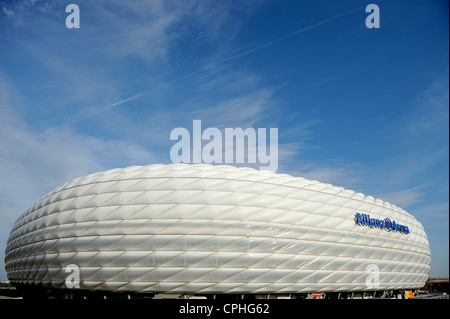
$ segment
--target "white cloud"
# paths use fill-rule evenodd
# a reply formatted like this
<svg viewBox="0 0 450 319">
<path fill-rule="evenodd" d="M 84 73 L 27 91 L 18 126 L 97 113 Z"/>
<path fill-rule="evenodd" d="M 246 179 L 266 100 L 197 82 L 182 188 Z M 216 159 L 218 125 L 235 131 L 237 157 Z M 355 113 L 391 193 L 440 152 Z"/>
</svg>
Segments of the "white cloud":
<svg viewBox="0 0 450 319">
<path fill-rule="evenodd" d="M 218 128 L 233 127 L 240 127 L 244 129 L 249 127 L 253 127 L 256 123 L 265 117 L 265 110 L 270 106 L 271 90 L 263 89 L 255 92 L 228 99 L 218 104 L 202 108 L 191 113 L 194 118 L 192 119 L 200 119 L 208 123 L 209 126 L 213 126 Z"/>
<path fill-rule="evenodd" d="M 78 133 L 67 127 L 61 127 L 42 136 L 37 136 L 13 110 L 11 94 L 15 94 L 16 90 L 0 75 L 0 237 L 0 241 L 5 243 L 12 225 L 18 216 L 37 200 L 53 189 L 74 178 L 98 171 L 118 167 L 149 164 L 159 162 L 157 155 L 130 141 L 98 138 Z M 0 280 L 6 280 L 3 267 L 0 271 Z M 3 260 L 4 245 L 0 252 L 0 259 Z"/>
<path fill-rule="evenodd" d="M 416 108 L 411 118 L 407 123 L 410 134 L 417 136 L 421 136 L 435 133 L 441 131 L 446 131 L 448 132 L 449 128 L 448 124 L 449 120 L 449 99 L 448 78 L 439 77 L 431 84 L 429 88 L 419 95 L 416 100 Z M 448 139 L 448 133 L 446 136 Z"/>
<path fill-rule="evenodd" d="M 29 1 L 9 1 L 8 3 L 5 1 L 0 1 L 1 10 L 0 11 L 0 17 L 2 12 L 6 15 L 6 17 L 12 21 L 12 26 L 21 26 L 25 25 L 30 24 L 30 17 L 34 15 L 37 12 L 42 13 L 46 13 L 54 9 L 57 1 L 42 1 L 33 0 Z"/>
<path fill-rule="evenodd" d="M 445 182 L 443 173 L 448 167 L 449 111 L 448 105 L 449 101 L 448 79 L 440 77 L 431 83 L 430 87 L 417 95 L 413 102 L 412 111 L 406 115 L 390 129 L 387 146 L 396 150 L 394 154 L 381 161 L 377 170 L 378 178 L 391 187 L 408 189 L 411 196 L 417 184 L 417 178 L 428 181 L 427 187 L 432 189 L 433 184 L 437 191 L 437 185 Z M 404 201 L 409 204 L 418 200 L 419 196 L 412 196 L 409 201 L 405 196 Z M 446 184 L 448 185 L 448 178 Z"/>
<path fill-rule="evenodd" d="M 299 141 L 295 142 L 285 143 L 279 143 L 279 149 L 278 153 L 279 159 L 279 163 L 286 163 L 288 164 L 293 162 L 299 154 L 299 153 L 302 149 L 303 145 L 303 143 Z"/>
<path fill-rule="evenodd" d="M 140 0 L 129 2 L 119 0 L 90 2 L 90 10 L 96 12 L 89 18 L 96 19 L 98 23 L 95 31 L 100 35 L 107 31 L 109 35 L 106 39 L 98 35 L 97 40 L 104 52 L 116 57 L 138 57 L 151 64 L 156 58 L 171 63 L 178 63 L 177 59 L 185 53 L 186 47 L 181 51 L 177 46 L 176 40 L 188 38 L 203 44 L 214 44 L 217 55 L 222 56 L 227 50 L 228 45 L 234 37 L 239 23 L 232 19 L 232 11 L 249 12 L 253 9 L 251 5 L 231 2 L 221 2 L 211 3 L 207 1 L 156 1 Z M 175 59 L 169 62 L 169 56 Z"/>
<path fill-rule="evenodd" d="M 361 178 L 357 174 L 356 170 L 352 170 L 341 166 L 319 166 L 314 165 L 313 167 L 302 172 L 300 176 L 313 180 L 316 180 L 323 183 L 328 183 L 337 186 L 349 188 L 354 188 L 353 186 L 358 184 L 361 182 Z M 359 189 L 355 189 L 355 191 L 362 191 Z"/>
<path fill-rule="evenodd" d="M 414 209 L 414 216 L 416 216 L 420 219 L 431 218 L 440 219 L 441 221 L 441 225 L 443 226 L 447 226 L 448 228 L 449 214 L 449 202 L 447 201 L 445 202 L 440 202 L 431 204 L 417 208 Z"/>
<path fill-rule="evenodd" d="M 4 6 L 2 8 L 2 12 L 8 17 L 14 17 L 15 15 L 15 13 L 11 10 Z"/>
<path fill-rule="evenodd" d="M 112 56 L 117 57 L 121 57 L 132 56 L 141 58 L 150 64 L 156 58 L 165 58 L 171 38 L 167 31 L 168 27 L 181 18 L 179 10 L 171 10 L 160 1 L 135 1 L 131 2 L 115 1 L 102 1 L 91 5 L 89 8 L 91 16 L 90 19 L 97 19 L 95 33 L 100 49 Z M 104 37 L 105 33 L 109 36 Z"/>
<path fill-rule="evenodd" d="M 63 128 L 50 132 L 44 136 L 37 137 L 13 111 L 9 101 L 8 92 L 13 91 L 8 85 L 4 79 L 0 78 L 0 177 L 0 217 L 3 226 L 10 225 L 15 216 L 36 200 L 52 189 L 72 179 L 100 170 L 131 165 L 148 164 L 156 160 L 156 156 L 132 142 L 121 140 L 112 140 L 97 138 L 77 133 L 68 128 Z"/>
<path fill-rule="evenodd" d="M 405 208 L 412 206 L 421 202 L 425 194 L 425 192 L 421 190 L 421 187 L 414 187 L 408 189 L 396 192 L 380 194 L 376 196 L 383 200 L 400 207 Z"/>
</svg>

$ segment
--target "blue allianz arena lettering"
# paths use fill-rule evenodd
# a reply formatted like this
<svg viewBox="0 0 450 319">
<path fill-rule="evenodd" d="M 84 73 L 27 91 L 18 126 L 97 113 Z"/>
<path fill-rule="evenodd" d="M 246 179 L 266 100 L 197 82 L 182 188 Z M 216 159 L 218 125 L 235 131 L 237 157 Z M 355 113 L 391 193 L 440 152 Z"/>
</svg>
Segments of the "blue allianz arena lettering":
<svg viewBox="0 0 450 319">
<path fill-rule="evenodd" d="M 405 234 L 409 234 L 410 232 L 408 226 L 402 225 L 396 222 L 397 221 L 392 221 L 388 218 L 382 219 L 371 218 L 370 215 L 366 214 L 358 213 L 358 211 L 355 215 L 355 222 L 357 225 L 370 227 L 371 228 L 375 228 L 384 229 L 390 232 L 393 231 L 399 232 Z"/>
</svg>

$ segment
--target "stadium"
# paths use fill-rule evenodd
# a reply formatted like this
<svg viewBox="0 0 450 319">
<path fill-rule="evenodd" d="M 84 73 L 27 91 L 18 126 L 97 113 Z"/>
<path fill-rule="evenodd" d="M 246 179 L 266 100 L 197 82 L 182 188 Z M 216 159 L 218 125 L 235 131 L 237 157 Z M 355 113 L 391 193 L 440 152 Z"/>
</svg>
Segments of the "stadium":
<svg viewBox="0 0 450 319">
<path fill-rule="evenodd" d="M 11 231 L 5 253 L 5 266 L 9 281 L 25 294 L 78 297 L 109 296 L 132 298 L 216 298 L 238 296 L 245 299 L 266 298 L 309 298 L 318 294 L 330 298 L 350 298 L 356 296 L 384 297 L 422 288 L 427 281 L 431 262 L 429 244 L 422 224 L 406 211 L 379 199 L 339 187 L 289 175 L 223 165 L 160 164 L 113 169 L 78 178 L 55 189 L 37 201 L 17 219 Z"/>
</svg>

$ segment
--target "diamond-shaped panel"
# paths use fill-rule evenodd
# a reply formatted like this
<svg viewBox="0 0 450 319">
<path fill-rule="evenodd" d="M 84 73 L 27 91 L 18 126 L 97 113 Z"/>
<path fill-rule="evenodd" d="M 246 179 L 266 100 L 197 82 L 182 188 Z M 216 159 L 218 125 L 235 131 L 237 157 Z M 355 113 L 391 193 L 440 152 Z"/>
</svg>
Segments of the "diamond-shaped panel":
<svg viewBox="0 0 450 319">
<path fill-rule="evenodd" d="M 98 290 L 179 293 L 287 293 L 322 291 L 366 291 L 367 265 L 378 265 L 380 272 L 380 290 L 420 288 L 425 284 L 430 267 L 430 252 L 427 238 L 422 225 L 412 216 L 400 208 L 378 199 L 328 184 L 271 172 L 227 166 L 173 164 L 163 165 L 136 166 L 96 173 L 76 179 L 57 188 L 31 205 L 17 220 L 11 231 L 6 250 L 5 263 L 10 282 L 40 284 L 64 289 L 67 265 L 76 263 L 80 268 L 81 288 Z M 353 219 L 357 211 L 378 219 L 389 218 L 409 227 L 410 235 L 357 225 Z"/>
</svg>

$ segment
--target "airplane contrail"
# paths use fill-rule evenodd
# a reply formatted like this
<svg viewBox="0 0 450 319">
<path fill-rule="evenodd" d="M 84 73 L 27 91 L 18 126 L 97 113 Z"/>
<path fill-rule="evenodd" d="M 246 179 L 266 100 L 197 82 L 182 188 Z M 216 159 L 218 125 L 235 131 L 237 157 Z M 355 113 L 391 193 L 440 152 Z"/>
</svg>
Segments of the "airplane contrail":
<svg viewBox="0 0 450 319">
<path fill-rule="evenodd" d="M 153 91 L 175 83 L 212 68 L 220 64 L 228 62 L 262 49 L 306 31 L 327 23 L 360 10 L 366 6 L 362 6 L 357 8 L 356 8 L 334 16 L 321 21 L 306 27 L 302 28 L 283 36 L 257 46 L 214 63 L 205 67 L 197 69 L 196 71 L 191 72 L 173 80 L 167 82 L 143 92 L 109 105 L 103 107 L 94 112 L 85 115 L 73 120 L 48 129 L 35 137 L 40 137 L 53 130 L 73 124 L 100 112 L 128 102 L 136 99 Z"/>
<path fill-rule="evenodd" d="M 314 28 L 344 16 L 348 15 L 365 7 L 366 6 L 362 6 L 337 15 L 319 22 L 309 26 L 295 31 L 286 35 L 260 45 L 246 51 L 242 52 L 218 62 L 215 65 L 233 60 L 235 59 L 249 54 L 264 48 L 286 39 L 303 32 Z"/>
</svg>

